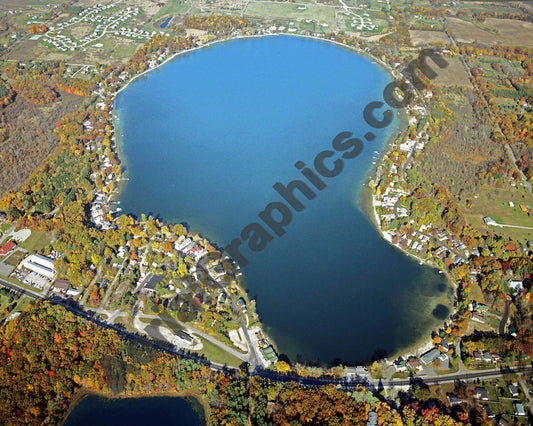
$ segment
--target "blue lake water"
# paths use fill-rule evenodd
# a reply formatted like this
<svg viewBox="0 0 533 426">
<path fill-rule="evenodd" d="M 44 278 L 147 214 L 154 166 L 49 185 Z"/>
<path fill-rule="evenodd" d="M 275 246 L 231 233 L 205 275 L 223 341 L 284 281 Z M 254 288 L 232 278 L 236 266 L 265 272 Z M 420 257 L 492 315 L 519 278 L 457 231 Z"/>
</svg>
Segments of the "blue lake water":
<svg viewBox="0 0 533 426">
<path fill-rule="evenodd" d="M 82 399 L 69 415 L 64 424 L 66 426 L 137 426 L 169 424 L 169 418 L 173 420 L 170 423 L 181 426 L 199 426 L 205 424 L 205 415 L 201 406 L 194 398 L 165 397 L 112 399 L 89 395 Z"/>
<path fill-rule="evenodd" d="M 390 354 L 415 343 L 440 321 L 449 304 L 450 290 L 444 277 L 431 268 L 420 265 L 383 240 L 360 207 L 360 193 L 377 153 L 382 152 L 391 133 L 397 131 L 398 118 L 386 129 L 374 130 L 363 121 L 363 109 L 370 101 L 383 101 L 382 90 L 392 77 L 367 57 L 325 41 L 285 36 L 230 41 L 185 54 L 134 82 L 118 96 L 116 107 L 119 120 L 121 152 L 129 179 L 120 196 L 121 206 L 128 214 L 150 213 L 172 222 L 185 222 L 222 247 L 239 237 L 244 227 L 253 222 L 261 224 L 273 238 L 262 251 L 252 252 L 243 241 L 242 253 L 250 263 L 243 270 L 247 288 L 268 333 L 274 340 L 279 350 L 294 360 L 327 363 L 337 360 L 352 363 Z M 298 212 L 291 208 L 292 220 L 281 237 L 276 236 L 257 216 L 270 202 L 286 202 L 272 187 L 277 182 L 286 185 L 299 178 L 314 191 L 315 199 L 309 200 L 299 192 L 294 192 L 304 208 Z M 314 170 L 315 156 L 326 149 L 333 152 L 323 163 L 331 170 L 342 154 L 332 148 L 332 140 L 343 130 L 364 140 L 364 148 L 357 158 L 342 159 L 343 170 L 334 177 L 320 177 L 326 187 L 321 190 L 314 188 L 294 165 L 300 160 Z M 369 130 L 376 134 L 374 142 L 366 142 L 363 137 Z"/>
</svg>

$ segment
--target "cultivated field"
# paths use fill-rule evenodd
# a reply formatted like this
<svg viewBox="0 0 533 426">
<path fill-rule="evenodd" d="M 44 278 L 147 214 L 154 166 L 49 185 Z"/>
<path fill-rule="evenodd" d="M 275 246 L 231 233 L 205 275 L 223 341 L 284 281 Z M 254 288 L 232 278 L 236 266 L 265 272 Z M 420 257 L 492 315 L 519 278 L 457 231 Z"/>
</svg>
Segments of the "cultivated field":
<svg viewBox="0 0 533 426">
<path fill-rule="evenodd" d="M 307 9 L 303 10 L 298 9 L 298 7 L 303 7 L 305 4 L 287 3 L 250 2 L 246 10 L 245 16 L 250 17 L 275 18 L 296 19 L 300 20 L 311 19 L 317 20 L 321 23 L 325 23 L 331 26 L 334 24 L 336 15 L 335 8 L 310 4 L 305 5 Z"/>
<path fill-rule="evenodd" d="M 440 42 L 446 45 L 450 43 L 449 39 L 444 32 L 436 31 L 409 30 L 409 32 L 412 44 L 416 47 L 429 45 L 431 43 Z"/>
<path fill-rule="evenodd" d="M 461 62 L 459 58 L 451 57 L 446 57 L 447 67 L 441 69 L 436 66 L 432 66 L 430 59 L 427 63 L 434 69 L 437 74 L 436 78 L 432 80 L 432 85 L 439 86 L 471 86 L 468 73 Z"/>
<path fill-rule="evenodd" d="M 456 18 L 448 17 L 446 20 L 446 26 L 451 29 L 454 35 L 458 41 L 467 43 L 476 42 L 487 45 L 497 44 L 513 46 L 518 45 L 533 48 L 533 23 L 514 20 L 488 18 L 483 25 L 490 31 L 487 31 L 472 23 Z"/>
</svg>

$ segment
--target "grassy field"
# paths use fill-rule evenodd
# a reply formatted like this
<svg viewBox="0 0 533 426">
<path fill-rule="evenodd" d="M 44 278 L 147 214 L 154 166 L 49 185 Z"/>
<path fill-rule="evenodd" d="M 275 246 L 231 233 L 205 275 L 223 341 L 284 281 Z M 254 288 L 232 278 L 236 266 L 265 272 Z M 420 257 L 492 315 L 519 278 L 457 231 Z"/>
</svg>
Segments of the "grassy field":
<svg viewBox="0 0 533 426">
<path fill-rule="evenodd" d="M 53 231 L 49 232 L 39 231 L 32 231 L 30 237 L 20 244 L 21 247 L 29 251 L 39 251 L 43 249 L 51 243 L 55 236 Z"/>
<path fill-rule="evenodd" d="M 19 264 L 23 257 L 24 257 L 25 253 L 21 251 L 15 251 L 15 252 L 11 254 L 8 258 L 4 260 L 4 264 L 5 263 L 11 266 L 15 267 Z"/>
<path fill-rule="evenodd" d="M 502 224 L 533 227 L 533 219 L 520 209 L 519 205 L 522 204 L 533 206 L 533 198 L 523 189 L 517 189 L 513 188 L 507 189 L 485 188 L 479 192 L 479 197 L 472 200 L 472 208 L 462 206 L 467 222 L 482 232 L 489 229 L 496 233 L 514 238 L 522 239 L 527 238 L 531 239 L 533 236 L 533 230 L 515 228 L 487 226 L 482 218 L 489 216 L 497 222 Z M 509 201 L 514 202 L 514 207 L 509 207 Z"/>
<path fill-rule="evenodd" d="M 331 27 L 335 21 L 335 8 L 327 6 L 323 6 L 308 4 L 305 10 L 299 10 L 298 7 L 304 4 L 286 3 L 276 3 L 250 2 L 246 10 L 246 16 L 256 16 L 266 18 L 273 18 L 296 19 L 300 20 L 311 19 L 317 20 L 321 23 L 326 23 Z"/>
<path fill-rule="evenodd" d="M 228 353 L 219 347 L 208 341 L 204 339 L 201 339 L 203 344 L 203 349 L 197 352 L 203 354 L 211 361 L 216 363 L 225 364 L 229 366 L 238 367 L 242 362 L 240 359 Z"/>
<path fill-rule="evenodd" d="M 190 1 L 180 0 L 169 0 L 165 2 L 165 4 L 152 18 L 154 21 L 160 19 L 169 15 L 177 14 L 181 14 L 186 12 L 190 9 L 191 5 Z"/>
</svg>

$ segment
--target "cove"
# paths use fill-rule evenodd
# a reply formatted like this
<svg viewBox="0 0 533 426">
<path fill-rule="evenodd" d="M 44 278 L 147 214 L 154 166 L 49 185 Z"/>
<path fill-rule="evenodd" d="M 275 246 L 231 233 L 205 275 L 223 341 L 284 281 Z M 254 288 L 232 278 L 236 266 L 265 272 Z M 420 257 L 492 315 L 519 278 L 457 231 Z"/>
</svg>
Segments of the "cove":
<svg viewBox="0 0 533 426">
<path fill-rule="evenodd" d="M 205 416 L 203 409 L 196 399 L 192 398 L 172 397 L 118 398 L 107 398 L 94 395 L 87 395 L 77 404 L 64 422 L 64 426 L 90 426 L 94 425 L 107 426 L 141 426 L 153 424 L 167 424 L 170 418 L 181 426 L 200 426 L 206 423 Z"/>
<path fill-rule="evenodd" d="M 286 184 L 303 176 L 295 164 L 301 162 L 311 166 L 317 153 L 330 149 L 333 138 L 341 132 L 350 132 L 361 139 L 370 130 L 377 135 L 372 142 L 364 141 L 364 148 L 356 158 L 345 160 L 342 174 L 324 181 L 327 187 L 310 200 L 296 193 L 306 209 L 295 214 L 284 235 L 275 238 L 260 252 L 247 251 L 248 266 L 243 269 L 247 290 L 257 301 L 257 310 L 268 334 L 273 338 L 279 351 L 294 360 L 327 364 L 341 361 L 351 364 L 393 354 L 425 338 L 433 326 L 441 322 L 450 305 L 451 290 L 444 277 L 431 268 L 420 265 L 382 239 L 361 207 L 360 192 L 376 157 L 385 149 L 389 138 L 399 124 L 398 118 L 386 129 L 373 129 L 363 121 L 363 111 L 368 102 L 383 101 L 382 90 L 392 79 L 384 69 L 369 58 L 326 41 L 290 36 L 274 36 L 233 40 L 184 54 L 135 81 L 117 97 L 116 106 L 119 123 L 121 154 L 129 180 L 122 189 L 120 200 L 123 211 L 134 214 L 149 213 L 171 222 L 184 222 L 223 248 L 227 246 L 248 223 L 260 221 L 258 215 L 270 202 L 281 201 L 273 186 L 277 181 Z"/>
</svg>

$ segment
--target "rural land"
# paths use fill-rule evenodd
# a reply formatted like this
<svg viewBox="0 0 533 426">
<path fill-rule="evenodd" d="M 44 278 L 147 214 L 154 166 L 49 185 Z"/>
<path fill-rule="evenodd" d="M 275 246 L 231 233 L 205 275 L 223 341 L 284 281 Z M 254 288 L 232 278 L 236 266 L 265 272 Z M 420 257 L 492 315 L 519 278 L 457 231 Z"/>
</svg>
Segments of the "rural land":
<svg viewBox="0 0 533 426">
<path fill-rule="evenodd" d="M 202 404 L 209 424 L 246 425 L 288 424 L 529 425 L 533 418 L 533 53 L 533 6 L 532 2 L 408 0 L 192 0 L 72 1 L 0 0 L 0 418 L 3 424 L 61 424 L 84 394 L 93 393 L 114 397 L 156 395 L 194 396 Z M 116 199 L 125 176 L 115 129 L 114 100 L 129 82 L 183 52 L 223 40 L 280 34 L 316 38 L 345 46 L 379 61 L 399 83 L 394 99 L 413 98 L 405 109 L 406 119 L 370 175 L 366 185 L 370 217 L 384 239 L 421 263 L 437 267 L 454 284 L 454 311 L 420 345 L 389 359 L 374 359 L 363 365 L 314 366 L 296 362 L 279 353 L 263 327 L 238 264 L 207 238 L 179 223 L 166 223 L 146 213 L 136 217 L 123 213 Z"/>
</svg>

